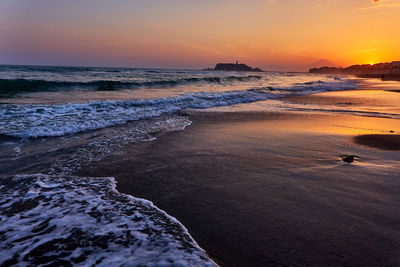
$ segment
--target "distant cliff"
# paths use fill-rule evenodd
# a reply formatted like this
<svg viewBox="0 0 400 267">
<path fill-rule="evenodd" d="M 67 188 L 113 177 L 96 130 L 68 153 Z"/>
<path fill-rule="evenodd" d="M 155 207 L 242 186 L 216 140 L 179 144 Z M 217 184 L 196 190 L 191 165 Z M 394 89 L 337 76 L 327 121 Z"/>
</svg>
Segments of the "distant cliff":
<svg viewBox="0 0 400 267">
<path fill-rule="evenodd" d="M 257 72 L 261 72 L 264 71 L 259 68 L 253 68 L 245 64 L 239 64 L 237 61 L 235 65 L 235 63 L 218 63 L 214 69 L 212 70 L 217 71 L 248 71 Z"/>
<path fill-rule="evenodd" d="M 355 75 L 361 77 L 366 77 L 385 78 L 389 79 L 391 78 L 400 79 L 400 61 L 394 61 L 390 63 L 367 64 L 361 65 L 353 65 L 345 68 L 327 67 L 313 68 L 308 71 L 311 73 L 315 73 L 336 74 L 344 74 Z"/>
</svg>

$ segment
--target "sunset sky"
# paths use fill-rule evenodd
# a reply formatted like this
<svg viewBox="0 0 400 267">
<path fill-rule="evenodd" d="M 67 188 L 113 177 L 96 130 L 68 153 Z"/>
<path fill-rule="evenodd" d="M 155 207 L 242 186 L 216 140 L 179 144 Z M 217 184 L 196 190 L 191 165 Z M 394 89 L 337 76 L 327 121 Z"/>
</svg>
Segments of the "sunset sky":
<svg viewBox="0 0 400 267">
<path fill-rule="evenodd" d="M 174 68 L 200 68 L 212 66 L 217 62 L 232 62 L 236 60 L 269 70 L 305 70 L 312 66 L 330 62 L 343 66 L 359 63 L 373 63 L 400 60 L 400 0 L 200 0 L 80 0 L 1 0 L 0 5 L 0 64 L 11 64 L 69 65 Z"/>
</svg>

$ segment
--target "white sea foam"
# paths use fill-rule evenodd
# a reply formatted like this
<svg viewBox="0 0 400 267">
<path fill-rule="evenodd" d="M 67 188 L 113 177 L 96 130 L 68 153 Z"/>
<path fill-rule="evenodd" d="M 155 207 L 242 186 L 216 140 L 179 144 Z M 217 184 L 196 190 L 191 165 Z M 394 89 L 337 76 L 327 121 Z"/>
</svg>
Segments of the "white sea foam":
<svg viewBox="0 0 400 267">
<path fill-rule="evenodd" d="M 116 184 L 113 178 L 105 178 L 48 176 L 41 174 L 34 174 L 0 179 L 0 190 L 1 194 L 0 205 L 0 265 L 36 266 L 40 265 L 67 266 L 71 265 L 78 266 L 178 266 L 216 266 L 195 242 L 184 227 L 176 220 L 154 206 L 151 202 L 119 193 L 115 188 Z"/>
</svg>

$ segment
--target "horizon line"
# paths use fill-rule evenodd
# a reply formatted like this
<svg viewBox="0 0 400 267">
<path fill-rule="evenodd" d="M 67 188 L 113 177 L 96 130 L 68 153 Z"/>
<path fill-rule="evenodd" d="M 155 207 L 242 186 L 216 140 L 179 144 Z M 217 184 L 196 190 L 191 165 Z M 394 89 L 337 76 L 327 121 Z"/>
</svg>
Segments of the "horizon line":
<svg viewBox="0 0 400 267">
<path fill-rule="evenodd" d="M 189 70 L 198 71 L 210 71 L 203 68 L 173 68 L 151 67 L 132 67 L 110 66 L 105 66 L 83 65 L 57 65 L 51 64 L 47 65 L 39 64 L 14 64 L 0 63 L 1 67 L 5 66 L 26 67 L 53 67 L 86 68 L 105 68 L 126 69 L 136 69 L 140 70 L 140 69 L 144 70 L 148 69 L 157 70 L 186 70 L 191 71 Z M 263 70 L 263 72 L 282 72 L 303 73 L 308 73 L 308 71 L 301 71 L 279 70 Z"/>
</svg>

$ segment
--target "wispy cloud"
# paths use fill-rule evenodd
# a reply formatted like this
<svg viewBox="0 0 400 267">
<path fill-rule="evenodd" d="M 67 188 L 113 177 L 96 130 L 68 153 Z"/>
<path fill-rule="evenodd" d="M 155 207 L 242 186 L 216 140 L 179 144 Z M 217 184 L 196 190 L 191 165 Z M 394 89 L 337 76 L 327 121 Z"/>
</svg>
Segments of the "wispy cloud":
<svg viewBox="0 0 400 267">
<path fill-rule="evenodd" d="M 391 8 L 400 7 L 400 3 L 399 1 L 381 0 L 373 0 L 372 6 L 371 4 L 367 6 L 362 7 L 363 10 L 377 9 L 380 8 Z"/>
</svg>

